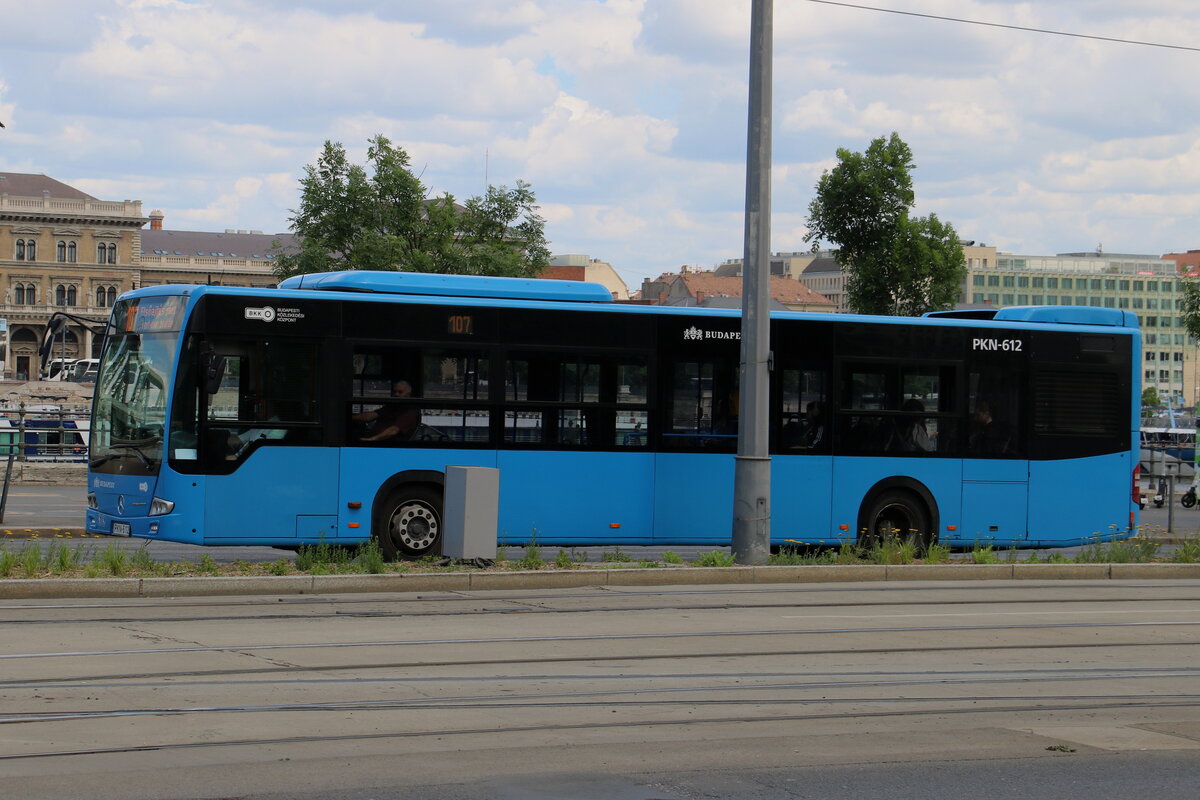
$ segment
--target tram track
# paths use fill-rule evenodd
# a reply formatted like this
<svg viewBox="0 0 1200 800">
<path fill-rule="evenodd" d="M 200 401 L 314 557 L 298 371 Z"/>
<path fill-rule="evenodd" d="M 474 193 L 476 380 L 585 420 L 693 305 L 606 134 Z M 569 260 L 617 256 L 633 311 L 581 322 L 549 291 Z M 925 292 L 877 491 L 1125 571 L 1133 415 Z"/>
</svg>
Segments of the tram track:
<svg viewBox="0 0 1200 800">
<path fill-rule="evenodd" d="M 126 603 L 91 609 L 78 603 L 13 604 L 0 628 L 11 632 L 0 658 L 0 741 L 0 777 L 51 762 L 58 769 L 86 769 L 66 760 L 87 756 L 96 768 L 152 756 L 155 764 L 320 758 L 331 752 L 422 758 L 464 751 L 674 742 L 708 748 L 732 739 L 869 734 L 877 731 L 1012 730 L 1032 739 L 1075 725 L 1145 725 L 1199 746 L 1200 687 L 1200 592 L 1190 584 L 1105 586 L 1105 593 L 1074 584 L 1068 587 L 863 587 L 827 595 L 809 587 L 743 591 L 726 588 L 659 592 L 559 591 L 405 597 L 307 598 L 293 604 L 269 599 Z M 511 604 L 532 609 L 514 615 Z"/>
<path fill-rule="evenodd" d="M 538 664 L 565 664 L 669 660 L 676 661 L 698 661 L 736 657 L 745 659 L 789 657 L 868 656 L 917 654 L 923 653 L 946 654 L 998 651 L 1076 651 L 1144 648 L 1148 643 L 1144 641 L 1125 642 L 1036 644 L 1032 643 L 960 645 L 914 647 L 714 651 L 662 654 L 649 653 L 633 654 L 562 656 L 537 655 L 515 658 L 357 662 L 340 665 L 278 665 L 229 669 L 183 670 L 59 677 L 10 679 L 0 679 L 0 690 L 16 688 L 138 686 L 135 681 L 155 678 L 174 679 L 228 675 L 252 675 L 273 676 L 279 684 L 278 676 L 297 673 L 359 672 L 363 671 L 498 667 Z M 1195 641 L 1156 641 L 1153 646 L 1168 648 L 1193 648 L 1200 644 Z M 357 677 L 344 680 L 351 682 L 370 682 L 377 679 Z M 318 678 L 299 682 L 314 683 Z"/>
<path fill-rule="evenodd" d="M 1055 622 L 990 625 L 931 625 L 696 631 L 664 631 L 649 633 L 612 633 L 585 635 L 513 636 L 308 642 L 291 642 L 272 644 L 193 645 L 161 648 L 122 648 L 106 650 L 55 651 L 20 653 L 0 653 L 0 662 L 30 659 L 87 658 L 110 656 L 146 656 L 191 653 L 230 652 L 249 653 L 269 651 L 343 648 L 499 645 L 578 642 L 599 644 L 620 641 L 793 636 L 799 637 L 866 634 L 1043 631 L 1070 629 L 1175 628 L 1200 628 L 1200 620 L 1155 620 L 1151 621 Z"/>
<path fill-rule="evenodd" d="M 0 627 L 49 624 L 68 625 L 86 621 L 92 624 L 130 624 L 158 622 L 162 618 L 143 613 L 152 608 L 175 615 L 182 609 L 237 608 L 241 609 L 297 607 L 294 612 L 262 614 L 196 614 L 185 617 L 188 622 L 255 622 L 349 618 L 376 619 L 413 619 L 489 615 L 547 614 L 552 615 L 679 611 L 759 610 L 888 609 L 904 606 L 920 608 L 945 605 L 940 597 L 910 597 L 873 601 L 775 602 L 749 603 L 737 602 L 743 597 L 765 594 L 804 596 L 807 592 L 791 590 L 744 591 L 711 590 L 663 593 L 619 593 L 605 592 L 567 595 L 571 603 L 594 598 L 614 599 L 653 598 L 658 602 L 637 605 L 614 603 L 599 605 L 554 607 L 546 603 L 563 602 L 565 596 L 548 593 L 499 597 L 488 595 L 441 595 L 388 601 L 377 598 L 281 598 L 270 601 L 181 602 L 133 604 L 0 604 Z M 1114 596 L 1031 597 L 1027 595 L 1001 602 L 1024 606 L 1061 606 L 1064 602 L 1085 607 L 1115 603 Z M 1135 603 L 1200 603 L 1200 593 L 1136 599 Z M 662 599 L 698 595 L 731 597 L 735 599 L 718 603 L 663 603 Z M 33 616 L 18 618 L 3 614 L 42 612 L 49 615 L 70 609 L 83 612 L 80 618 L 45 619 Z M 143 614 L 136 616 L 90 616 L 90 612 L 137 607 Z M 955 607 L 994 606 L 998 600 L 990 598 L 955 600 Z M 890 591 L 930 595 L 939 587 L 908 588 Z M 428 607 L 450 604 L 467 607 L 449 609 Z M 330 610 L 320 610 L 319 606 L 331 606 Z M 988 587 L 989 594 L 997 587 Z"/>
<path fill-rule="evenodd" d="M 605 705 L 611 702 L 644 705 L 666 705 L 682 703 L 693 705 L 720 705 L 731 701 L 700 697 L 674 700 L 613 700 L 628 695 L 688 695 L 731 692 L 736 693 L 789 692 L 940 687 L 945 686 L 985 686 L 1037 682 L 1079 682 L 1135 679 L 1144 680 L 1200 677 L 1200 668 L 1177 668 L 1152 671 L 1105 670 L 1101 671 L 1029 674 L 946 675 L 922 679 L 889 678 L 876 680 L 836 678 L 806 682 L 745 682 L 770 676 L 742 674 L 739 683 L 710 683 L 698 685 L 657 685 L 654 681 L 677 680 L 682 676 L 646 674 L 631 676 L 608 676 L 607 680 L 641 681 L 647 685 L 625 688 L 560 692 L 513 693 L 395 699 L 214 706 L 55 712 L 29 712 L 0 714 L 0 725 L 104 717 L 215 713 L 256 713 L 321 710 L 394 710 L 422 708 L 557 707 L 576 705 L 583 699 L 604 698 Z M 958 697 L 942 695 L 927 697 L 916 695 L 892 698 L 871 694 L 862 696 L 809 698 L 771 698 L 771 704 L 809 702 L 850 703 L 952 701 L 1027 701 L 1031 696 L 966 695 Z M 1160 694 L 1038 695 L 1041 699 L 1068 700 L 1130 700 L 1169 699 Z M 490 677 L 486 680 L 500 684 L 510 682 L 565 681 L 563 675 Z M 1177 694 L 1173 698 L 1200 702 L 1200 693 Z M 763 699 L 745 699 L 732 702 L 759 704 Z M 228 686 L 235 682 L 219 682 L 216 686 Z M 404 684 L 403 679 L 388 682 Z"/>
<path fill-rule="evenodd" d="M 811 723 L 826 720 L 846 721 L 848 714 L 830 711 L 822 713 L 751 716 L 745 715 L 718 718 L 672 717 L 649 720 L 624 720 L 608 722 L 574 722 L 458 728 L 447 727 L 377 732 L 249 738 L 208 739 L 203 741 L 175 742 L 40 751 L 24 753 L 0 753 L 0 762 L 87 756 L 176 751 L 216 748 L 258 748 L 277 745 L 306 745 L 367 741 L 484 736 L 494 737 L 521 734 L 562 734 L 570 732 L 611 731 L 753 724 Z M 1200 698 L 1190 698 L 1183 702 L 1124 701 L 1083 703 L 1029 703 L 1019 706 L 979 707 L 974 699 L 970 708 L 934 708 L 902 711 L 880 710 L 853 713 L 853 717 L 862 720 L 884 720 L 897 717 L 977 715 L 1066 712 L 1091 712 L 1145 709 L 1190 709 L 1200 707 Z"/>
</svg>

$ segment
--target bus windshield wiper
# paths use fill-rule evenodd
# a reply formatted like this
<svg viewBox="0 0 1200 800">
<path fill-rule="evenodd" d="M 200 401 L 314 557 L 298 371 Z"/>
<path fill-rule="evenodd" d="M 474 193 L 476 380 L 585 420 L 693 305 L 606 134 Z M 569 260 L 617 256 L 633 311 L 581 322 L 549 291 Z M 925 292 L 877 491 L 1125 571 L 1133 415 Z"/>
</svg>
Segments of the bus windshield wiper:
<svg viewBox="0 0 1200 800">
<path fill-rule="evenodd" d="M 131 452 L 138 458 L 147 469 L 152 469 L 155 464 L 142 452 L 141 448 L 149 446 L 161 440 L 156 437 L 152 437 L 144 440 L 113 442 L 109 445 L 110 449 L 121 450 Z M 125 455 L 128 453 L 111 453 L 90 461 L 92 467 L 97 467 L 116 457 Z"/>
</svg>

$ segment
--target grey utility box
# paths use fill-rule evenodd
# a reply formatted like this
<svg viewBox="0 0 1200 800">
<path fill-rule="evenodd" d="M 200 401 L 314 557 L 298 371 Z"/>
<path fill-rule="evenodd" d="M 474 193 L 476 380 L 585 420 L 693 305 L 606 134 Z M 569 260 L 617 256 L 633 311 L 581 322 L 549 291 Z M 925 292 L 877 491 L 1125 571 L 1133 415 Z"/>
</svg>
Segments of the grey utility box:
<svg viewBox="0 0 1200 800">
<path fill-rule="evenodd" d="M 495 559 L 497 554 L 499 483 L 499 469 L 473 466 L 447 466 L 445 474 L 442 553 L 445 557 L 461 559 L 476 558 Z"/>
</svg>

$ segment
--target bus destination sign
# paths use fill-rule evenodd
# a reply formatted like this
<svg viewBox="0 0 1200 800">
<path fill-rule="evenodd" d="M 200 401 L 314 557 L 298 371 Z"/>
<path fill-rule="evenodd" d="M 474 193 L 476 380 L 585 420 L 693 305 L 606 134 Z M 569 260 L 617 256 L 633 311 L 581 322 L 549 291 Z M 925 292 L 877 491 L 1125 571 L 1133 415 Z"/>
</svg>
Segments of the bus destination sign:
<svg viewBox="0 0 1200 800">
<path fill-rule="evenodd" d="M 178 331 L 187 299 L 180 296 L 155 296 L 139 298 L 128 302 L 121 324 L 121 332 L 144 333 Z"/>
</svg>

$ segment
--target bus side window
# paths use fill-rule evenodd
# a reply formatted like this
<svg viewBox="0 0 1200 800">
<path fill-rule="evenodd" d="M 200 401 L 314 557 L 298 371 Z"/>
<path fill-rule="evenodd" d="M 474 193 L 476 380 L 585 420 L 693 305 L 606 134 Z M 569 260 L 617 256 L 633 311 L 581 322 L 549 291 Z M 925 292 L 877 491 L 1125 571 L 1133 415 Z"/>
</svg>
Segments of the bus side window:
<svg viewBox="0 0 1200 800">
<path fill-rule="evenodd" d="M 1020 380 L 1011 370 L 998 369 L 994 371 L 974 371 L 970 373 L 968 384 L 968 410 L 967 455 L 974 457 L 1010 457 L 1022 455 L 1018 412 L 1019 404 Z"/>
<path fill-rule="evenodd" d="M 779 436 L 779 450 L 784 453 L 829 453 L 827 388 L 827 376 L 825 370 L 784 368 L 780 373 L 781 390 L 780 399 L 780 408 L 777 418 L 781 426 Z"/>
<path fill-rule="evenodd" d="M 671 406 L 668 429 L 663 433 L 664 444 L 669 447 L 692 448 L 719 451 L 732 451 L 736 449 L 740 400 L 736 364 L 730 359 L 715 358 L 700 360 L 678 360 L 672 369 Z"/>
<path fill-rule="evenodd" d="M 895 435 L 895 428 L 886 414 L 876 413 L 895 407 L 894 397 L 895 390 L 885 368 L 848 368 L 843 372 L 840 400 L 841 408 L 837 420 L 837 430 L 840 450 L 851 453 L 866 452 L 881 452 L 887 450 Z"/>
</svg>

